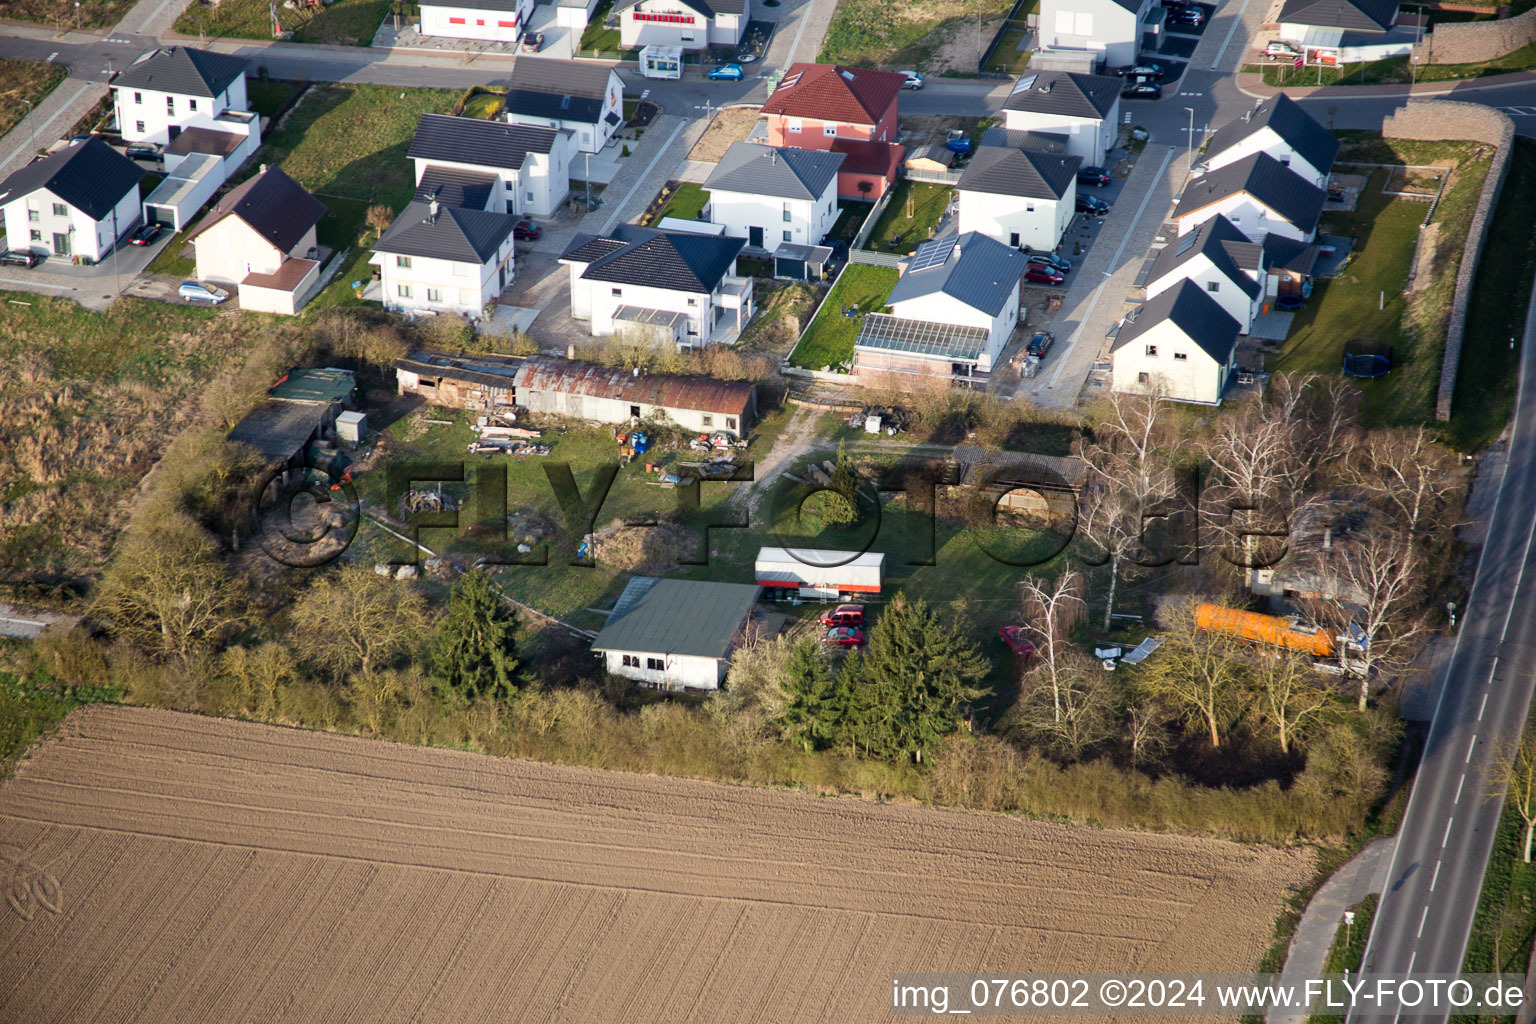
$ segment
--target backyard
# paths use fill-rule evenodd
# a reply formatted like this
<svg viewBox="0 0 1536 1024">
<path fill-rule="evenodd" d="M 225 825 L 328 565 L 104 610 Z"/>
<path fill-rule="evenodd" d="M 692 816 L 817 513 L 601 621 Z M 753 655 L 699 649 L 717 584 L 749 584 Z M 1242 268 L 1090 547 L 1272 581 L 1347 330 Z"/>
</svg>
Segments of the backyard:
<svg viewBox="0 0 1536 1024">
<path fill-rule="evenodd" d="M 845 310 L 856 308 L 860 313 L 878 312 L 883 308 L 898 279 L 896 269 L 849 263 L 842 271 L 815 318 L 790 356 L 790 362 L 797 367 L 819 370 L 827 366 L 836 367 L 851 363 L 861 317 L 844 315 Z"/>
<path fill-rule="evenodd" d="M 871 250 L 904 254 L 910 252 L 920 243 L 931 238 L 954 194 L 953 187 L 941 184 L 911 181 L 903 179 L 894 188 L 891 201 L 887 204 L 865 245 Z"/>
<path fill-rule="evenodd" d="M 916 0 L 900 5 L 892 5 L 882 0 L 840 0 L 826 35 L 818 61 L 860 66 L 914 68 L 933 75 L 948 71 L 974 76 L 985 40 L 990 40 L 1012 7 L 1010 0 Z"/>
<path fill-rule="evenodd" d="M 704 208 L 708 204 L 710 195 L 699 183 L 682 182 L 657 217 L 669 217 L 687 220 L 701 220 Z"/>
<path fill-rule="evenodd" d="M 291 31 L 296 42 L 338 45 L 369 46 L 392 6 L 388 0 L 335 0 L 330 5 L 295 11 L 278 4 L 277 18 L 284 31 Z M 186 35 L 211 38 L 228 37 L 264 40 L 272 38 L 271 6 L 267 0 L 223 0 L 215 8 L 194 0 L 174 24 L 175 30 Z"/>
<path fill-rule="evenodd" d="M 29 113 L 31 109 L 54 89 L 66 76 L 67 72 L 63 66 L 51 62 L 8 59 L 0 59 L 0 136 L 5 135 Z"/>
</svg>

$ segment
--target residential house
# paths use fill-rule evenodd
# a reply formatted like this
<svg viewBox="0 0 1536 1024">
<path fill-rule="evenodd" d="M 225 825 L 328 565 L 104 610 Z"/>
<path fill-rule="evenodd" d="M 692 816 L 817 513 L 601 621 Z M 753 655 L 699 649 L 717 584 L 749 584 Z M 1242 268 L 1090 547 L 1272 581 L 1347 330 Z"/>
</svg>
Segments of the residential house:
<svg viewBox="0 0 1536 1024">
<path fill-rule="evenodd" d="M 425 0 L 419 5 L 420 13 L 419 29 L 422 36 L 470 39 L 509 43 L 518 41 L 525 32 L 535 6 L 534 0 Z"/>
<path fill-rule="evenodd" d="M 736 259 L 746 242 L 743 238 L 663 231 L 621 223 L 608 237 L 577 234 L 559 260 L 570 268 L 571 316 L 589 322 L 592 335 L 630 337 L 662 347 L 689 348 L 715 343 L 734 342 L 752 314 L 753 279 L 736 275 Z"/>
<path fill-rule="evenodd" d="M 141 219 L 139 184 L 146 172 L 98 138 L 92 137 L 89 141 L 66 146 L 15 171 L 0 184 L 0 201 L 8 248 L 93 262 L 101 260 Z"/>
<path fill-rule="evenodd" d="M 1256 596 L 1267 598 L 1273 611 L 1314 611 L 1318 602 L 1339 602 L 1361 606 L 1368 600 L 1359 582 L 1359 566 L 1351 573 L 1350 563 L 1363 539 L 1382 528 L 1381 515 L 1364 502 L 1348 499 L 1323 499 L 1309 502 L 1294 513 L 1286 527 L 1286 553 L 1277 564 L 1250 572 L 1250 591 Z"/>
<path fill-rule="evenodd" d="M 750 17 L 750 0 L 616 0 L 612 9 L 619 19 L 622 48 L 633 49 L 653 45 L 675 45 L 687 50 L 700 51 L 712 45 L 734 47 L 740 44 Z"/>
<path fill-rule="evenodd" d="M 855 373 L 862 383 L 877 382 L 900 388 L 938 382 L 982 387 L 1019 321 L 1020 279 L 1028 264 L 1025 254 L 977 232 L 946 236 L 922 243 L 906 263 L 887 302 L 891 313 L 870 313 L 863 318 L 855 346 Z"/>
<path fill-rule="evenodd" d="M 609 65 L 543 58 L 521 57 L 514 63 L 504 104 L 504 118 L 508 123 L 546 127 L 571 132 L 578 152 L 597 153 L 607 144 L 623 121 L 623 83 L 616 71 Z"/>
<path fill-rule="evenodd" d="M 1039 19 L 1039 46 L 1045 50 L 1066 50 L 1089 51 L 1100 57 L 1106 65 L 1113 67 L 1133 63 L 1143 46 L 1146 33 L 1161 23 L 1154 15 L 1159 9 L 1154 0 L 1041 0 Z"/>
<path fill-rule="evenodd" d="M 979 232 L 1010 247 L 1049 251 L 1055 249 L 1075 214 L 1077 169 L 1082 165 L 1081 157 L 1052 154 L 1023 147 L 1015 133 L 992 128 L 984 136 L 957 183 L 959 233 Z"/>
<path fill-rule="evenodd" d="M 846 158 L 837 175 L 837 193 L 838 197 L 867 201 L 876 200 L 895 184 L 906 150 L 903 144 L 838 138 L 832 140 L 831 151 Z"/>
<path fill-rule="evenodd" d="M 1249 249 L 1259 249 L 1224 217 L 1219 215 L 1202 224 L 1195 231 L 1175 238 L 1158 253 L 1148 274 L 1145 289 L 1147 298 L 1151 299 L 1189 280 L 1197 285 L 1239 323 L 1240 333 L 1247 334 L 1259 312 L 1265 291 L 1257 272 L 1249 273 L 1238 260 Z"/>
<path fill-rule="evenodd" d="M 430 404 L 446 408 L 486 411 L 509 411 L 516 405 L 514 375 L 523 362 L 520 358 L 491 354 L 448 354 L 417 349 L 395 362 L 398 394 L 403 395 L 418 395 Z"/>
<path fill-rule="evenodd" d="M 1348 34 L 1364 36 L 1381 36 L 1389 33 L 1398 20 L 1399 0 L 1286 0 L 1277 17 L 1280 38 L 1306 44 L 1311 36 L 1312 45 L 1326 45 L 1322 40 L 1331 39 L 1334 46 L 1339 45 L 1341 36 Z"/>
<path fill-rule="evenodd" d="M 838 215 L 836 181 L 845 157 L 841 153 L 757 145 L 737 141 L 729 147 L 703 185 L 709 193 L 708 220 L 724 226 L 726 235 L 746 238 L 748 249 L 772 252 L 784 243 L 816 245 L 829 233 Z"/>
<path fill-rule="evenodd" d="M 297 312 L 318 278 L 320 268 L 316 229 L 327 208 L 279 168 L 262 165 L 260 173 L 230 190 L 206 215 L 190 238 L 195 250 L 198 279 L 237 286 L 242 309 L 291 315 Z"/>
<path fill-rule="evenodd" d="M 248 110 L 246 82 L 247 61 L 233 56 L 181 46 L 152 50 L 112 78 L 111 85 L 118 129 L 124 141 L 166 145 L 175 141 L 183 130 L 195 126 L 241 136 L 243 150 L 235 167 L 260 146 L 260 118 Z"/>
<path fill-rule="evenodd" d="M 898 97 L 906 76 L 899 73 L 821 64 L 797 63 L 791 66 L 760 109 L 767 116 L 769 145 L 829 150 L 834 140 L 841 139 L 892 143 L 897 137 Z"/>
<path fill-rule="evenodd" d="M 422 115 L 406 155 L 413 161 L 417 188 L 415 199 L 508 214 L 552 217 L 568 196 L 570 163 L 574 148 L 574 135 L 554 128 L 428 113 Z"/>
<path fill-rule="evenodd" d="M 1177 401 L 1218 405 L 1234 368 L 1239 323 L 1194 281 L 1185 280 L 1144 303 L 1123 321 L 1111 346 L 1112 389 L 1119 392 L 1154 393 Z"/>
<path fill-rule="evenodd" d="M 1265 152 L 1257 152 L 1203 174 L 1187 184 L 1173 214 L 1180 235 L 1194 231 L 1201 224 L 1218 215 L 1224 216 L 1252 241 L 1261 242 L 1271 233 L 1302 242 L 1313 241 L 1327 193 Z"/>
<path fill-rule="evenodd" d="M 444 205 L 435 201 L 411 201 L 374 245 L 370 262 L 380 267 L 382 298 L 385 308 L 400 312 L 456 313 L 473 318 L 481 316 L 486 307 L 514 280 L 513 245 L 514 217 L 501 213 Z"/>
<path fill-rule="evenodd" d="M 752 585 L 636 576 L 629 581 L 592 644 L 593 651 L 602 657 L 608 673 L 664 689 L 718 689 L 725 679 L 731 654 L 750 618 L 761 588 Z"/>
<path fill-rule="evenodd" d="M 1241 117 L 1223 126 L 1209 140 L 1202 162 L 1206 169 L 1212 170 L 1227 166 L 1257 152 L 1264 152 L 1319 188 L 1326 188 L 1333 164 L 1340 148 L 1339 140 L 1286 94 L 1279 93 L 1259 103 Z"/>
<path fill-rule="evenodd" d="M 1109 76 L 1059 71 L 1025 72 L 1017 81 L 1003 105 L 1004 127 L 1009 130 L 1047 133 L 1066 136 L 1066 153 L 1082 158 L 1083 163 L 1092 166 L 1102 165 L 1110 148 L 1114 145 L 1118 129 L 1121 79 Z M 1112 0 L 1102 0 L 1107 6 L 1119 8 Z"/>
<path fill-rule="evenodd" d="M 696 433 L 722 433 L 735 437 L 746 437 L 757 416 L 756 385 L 745 381 L 723 381 L 705 377 L 643 373 L 537 355 L 524 360 L 515 371 L 516 403 L 529 411 L 613 424 L 627 424 L 632 421 L 668 423 Z"/>
<path fill-rule="evenodd" d="M 570 38 L 580 40 L 600 0 L 556 0 L 556 26 L 567 30 Z"/>
</svg>

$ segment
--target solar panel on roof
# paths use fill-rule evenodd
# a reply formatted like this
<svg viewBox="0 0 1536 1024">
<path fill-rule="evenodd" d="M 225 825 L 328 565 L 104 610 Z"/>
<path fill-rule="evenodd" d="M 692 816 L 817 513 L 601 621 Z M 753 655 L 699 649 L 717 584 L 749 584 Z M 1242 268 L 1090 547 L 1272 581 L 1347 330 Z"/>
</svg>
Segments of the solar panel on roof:
<svg viewBox="0 0 1536 1024">
<path fill-rule="evenodd" d="M 1038 76 L 1034 75 L 1020 77 L 1011 90 L 1010 95 L 1033 88 Z"/>
<path fill-rule="evenodd" d="M 911 354 L 948 358 L 973 359 L 979 355 L 988 338 L 988 330 L 981 328 L 903 318 L 885 314 L 870 314 L 864 319 L 856 342 L 857 346 L 898 351 Z"/>
<path fill-rule="evenodd" d="M 778 88 L 786 88 L 794 86 L 801 79 L 803 72 L 798 72 L 789 76 L 780 82 Z"/>
<path fill-rule="evenodd" d="M 1191 232 L 1181 238 L 1175 256 L 1183 256 L 1197 241 L 1197 232 Z"/>
<path fill-rule="evenodd" d="M 918 247 L 908 267 L 908 272 L 916 272 L 943 265 L 948 259 L 953 243 L 950 239 L 929 240 Z"/>
<path fill-rule="evenodd" d="M 847 82 L 854 82 L 854 76 L 851 71 L 843 70 L 839 73 Z"/>
</svg>

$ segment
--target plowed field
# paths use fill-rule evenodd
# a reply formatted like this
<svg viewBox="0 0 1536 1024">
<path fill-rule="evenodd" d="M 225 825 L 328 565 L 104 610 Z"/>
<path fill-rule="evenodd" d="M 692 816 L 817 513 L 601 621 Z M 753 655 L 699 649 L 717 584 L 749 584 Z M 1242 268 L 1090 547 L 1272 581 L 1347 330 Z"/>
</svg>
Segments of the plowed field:
<svg viewBox="0 0 1536 1024">
<path fill-rule="evenodd" d="M 1246 971 L 1255 965 L 1287 887 L 1307 875 L 1310 856 L 1189 838 L 1091 830 L 993 816 L 529 763 L 140 709 L 98 708 L 78 713 L 0 788 L 0 874 L 10 906 L 0 906 L 0 1021 L 230 1022 L 847 1022 L 889 1019 L 890 974 L 919 971 L 1141 970 Z"/>
</svg>

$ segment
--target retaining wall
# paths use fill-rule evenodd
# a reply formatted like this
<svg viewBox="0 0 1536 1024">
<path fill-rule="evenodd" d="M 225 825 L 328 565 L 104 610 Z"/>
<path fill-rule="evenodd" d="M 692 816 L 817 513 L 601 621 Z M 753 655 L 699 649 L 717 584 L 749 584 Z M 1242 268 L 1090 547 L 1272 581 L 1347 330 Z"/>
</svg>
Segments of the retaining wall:
<svg viewBox="0 0 1536 1024">
<path fill-rule="evenodd" d="M 1490 106 L 1452 101 L 1410 102 L 1383 122 L 1383 137 L 1429 141 L 1460 140 L 1485 142 L 1497 148 L 1473 213 L 1455 283 L 1436 404 L 1436 418 L 1444 422 L 1450 417 L 1471 292 L 1489 221 L 1506 177 L 1515 129 L 1511 119 Z"/>
<path fill-rule="evenodd" d="M 1495 59 L 1536 42 L 1536 7 L 1520 15 L 1502 20 L 1478 22 L 1449 22 L 1437 24 L 1424 42 L 1415 47 L 1415 56 L 1421 63 L 1440 64 L 1455 64 L 1476 63 Z"/>
</svg>

